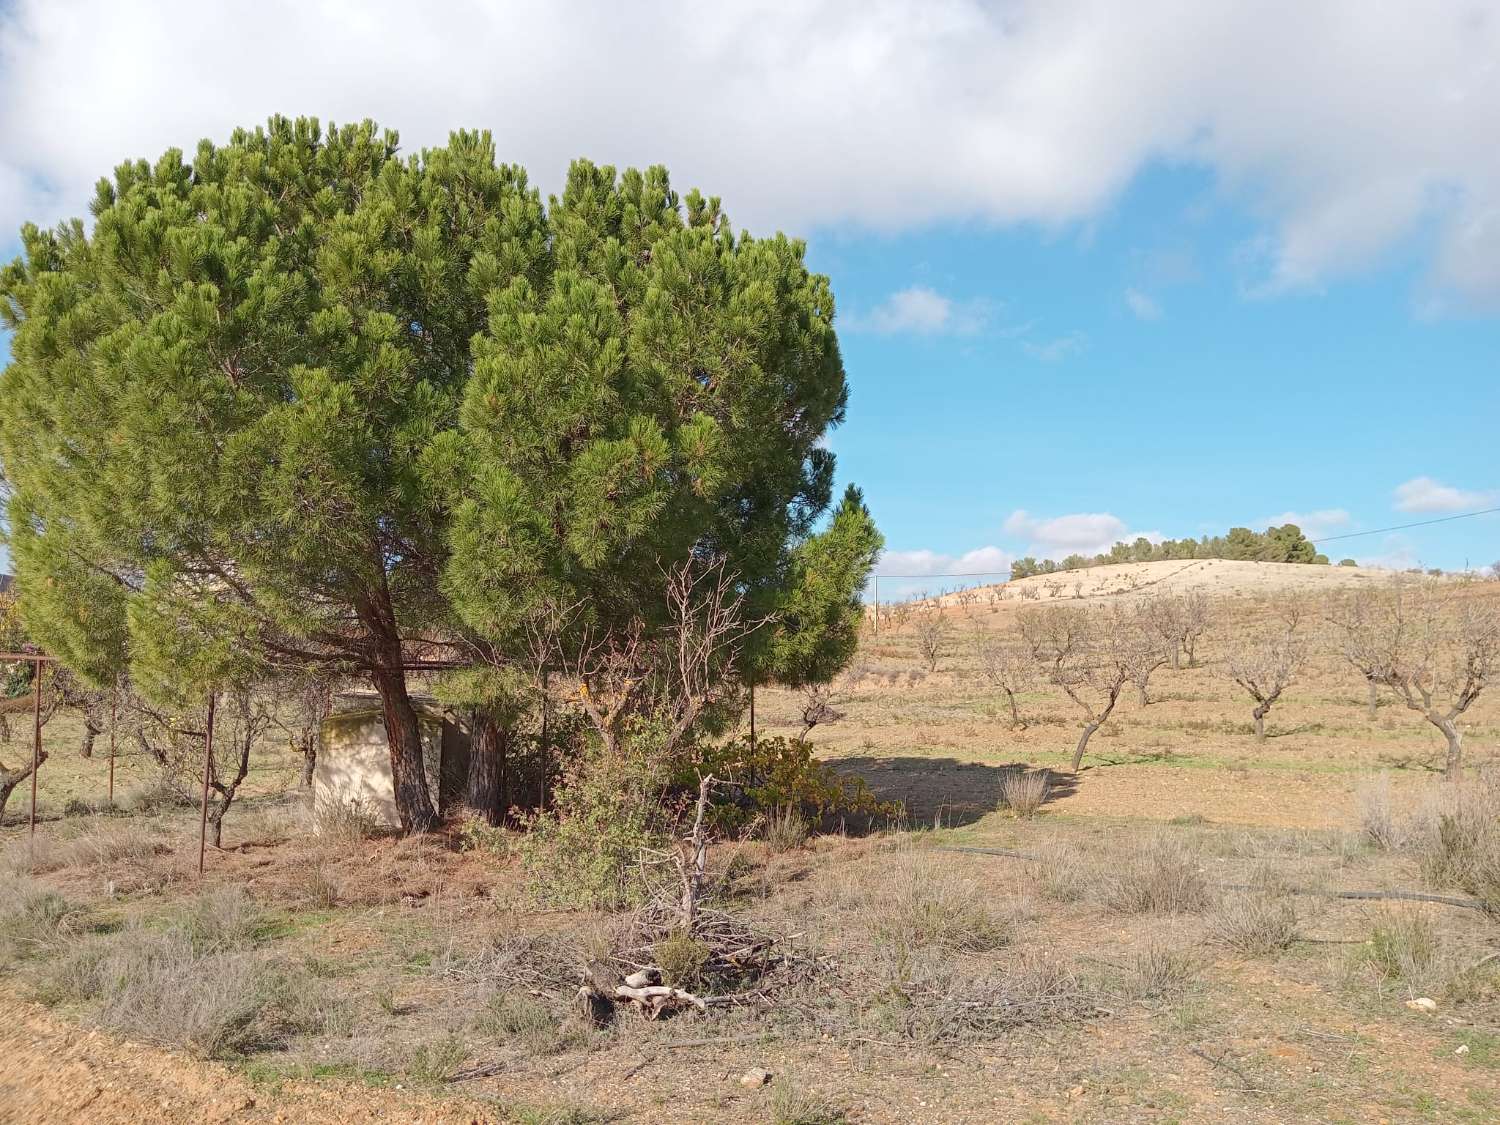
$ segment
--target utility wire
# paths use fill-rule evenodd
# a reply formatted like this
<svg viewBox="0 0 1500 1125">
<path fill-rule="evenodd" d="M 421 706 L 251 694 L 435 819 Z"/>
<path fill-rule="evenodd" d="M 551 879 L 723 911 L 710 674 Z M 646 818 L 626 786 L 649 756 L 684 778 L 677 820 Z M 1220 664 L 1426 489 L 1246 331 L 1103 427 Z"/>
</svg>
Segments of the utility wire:
<svg viewBox="0 0 1500 1125">
<path fill-rule="evenodd" d="M 1378 529 L 1327 536 L 1309 541 L 1315 543 L 1321 543 L 1408 529 L 1475 517 L 1500 512 L 1500 506 L 1488 509 Z"/>
</svg>

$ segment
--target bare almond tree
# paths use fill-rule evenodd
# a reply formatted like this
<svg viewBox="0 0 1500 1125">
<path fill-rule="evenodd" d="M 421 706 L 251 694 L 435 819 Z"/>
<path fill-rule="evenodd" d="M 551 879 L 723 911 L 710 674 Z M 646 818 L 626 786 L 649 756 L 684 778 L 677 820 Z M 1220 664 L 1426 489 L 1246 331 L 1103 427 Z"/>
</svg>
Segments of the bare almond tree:
<svg viewBox="0 0 1500 1125">
<path fill-rule="evenodd" d="M 1005 696 L 1009 706 L 1012 728 L 1016 730 L 1025 730 L 1027 725 L 1019 710 L 1017 695 L 1032 687 L 1036 679 L 1036 663 L 1027 651 L 1009 643 L 995 632 L 976 629 L 974 639 L 979 674 Z"/>
<path fill-rule="evenodd" d="M 1210 607 L 1207 595 L 1194 590 L 1184 595 L 1157 594 L 1146 601 L 1144 611 L 1149 624 L 1167 645 L 1167 655 L 1174 670 L 1182 667 L 1182 657 L 1186 655 L 1188 668 L 1195 666 L 1195 652 L 1198 641 L 1208 628 L 1210 621 Z"/>
<path fill-rule="evenodd" d="M 1133 611 L 1120 610 L 1111 614 L 1111 626 L 1119 632 L 1112 640 L 1117 655 L 1127 669 L 1130 681 L 1137 687 L 1139 706 L 1146 707 L 1152 703 L 1149 692 L 1149 682 L 1152 675 L 1169 661 L 1169 649 L 1153 627 L 1147 614 L 1141 608 Z"/>
<path fill-rule="evenodd" d="M 1383 590 L 1354 593 L 1336 602 L 1329 617 L 1340 633 L 1343 657 L 1369 681 L 1392 688 L 1398 699 L 1441 732 L 1447 742 L 1445 776 L 1456 782 L 1462 772 L 1462 734 L 1457 723 L 1482 692 L 1500 657 L 1500 622 L 1493 610 L 1479 603 L 1468 581 L 1411 581 L 1398 579 Z"/>
<path fill-rule="evenodd" d="M 1080 768 L 1090 737 L 1109 719 L 1125 686 L 1132 681 L 1135 655 L 1139 652 L 1138 624 L 1131 612 L 1117 605 L 1105 610 L 1089 611 L 1070 607 L 1022 612 L 1018 617 L 1023 639 L 1050 682 L 1062 690 L 1082 712 L 1084 720 L 1072 761 L 1073 773 Z"/>
<path fill-rule="evenodd" d="M 939 662 L 947 650 L 951 629 L 951 623 L 944 613 L 940 604 L 934 601 L 922 603 L 917 610 L 915 627 L 918 650 L 929 673 L 936 672 Z"/>
<path fill-rule="evenodd" d="M 666 624 L 650 629 L 640 618 L 622 628 L 596 629 L 586 625 L 578 630 L 576 644 L 532 643 L 537 652 L 553 651 L 555 660 L 579 683 L 578 701 L 610 754 L 619 752 L 628 719 L 648 709 L 666 719 L 667 729 L 659 749 L 669 757 L 707 709 L 738 688 L 734 665 L 742 641 L 770 618 L 748 619 L 744 613 L 745 593 L 721 560 L 707 562 L 691 559 L 663 572 L 668 614 Z M 556 610 L 556 621 L 533 628 L 538 636 L 561 637 L 578 608 Z"/>
<path fill-rule="evenodd" d="M 1252 713 L 1256 739 L 1263 742 L 1265 736 L 1265 717 L 1295 679 L 1306 659 L 1307 651 L 1305 640 L 1298 632 L 1304 614 L 1300 606 L 1293 602 L 1284 604 L 1274 612 L 1280 619 L 1276 625 L 1245 642 L 1232 654 L 1229 664 L 1230 677 L 1255 701 Z M 1265 612 L 1271 613 L 1271 607 L 1265 607 Z"/>
<path fill-rule="evenodd" d="M 813 728 L 820 725 L 836 722 L 844 718 L 846 713 L 834 706 L 831 684 L 810 684 L 803 689 L 803 696 L 800 714 L 803 726 L 798 738 L 803 744 Z"/>
</svg>

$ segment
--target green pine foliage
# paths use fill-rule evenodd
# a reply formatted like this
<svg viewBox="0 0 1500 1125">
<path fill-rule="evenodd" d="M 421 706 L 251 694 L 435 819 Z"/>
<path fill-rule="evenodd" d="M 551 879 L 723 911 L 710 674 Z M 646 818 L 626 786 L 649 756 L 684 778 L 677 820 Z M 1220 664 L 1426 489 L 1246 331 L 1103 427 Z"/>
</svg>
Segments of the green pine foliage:
<svg viewBox="0 0 1500 1125">
<path fill-rule="evenodd" d="M 171 698 L 309 663 L 369 676 L 386 699 L 399 806 L 408 829 L 432 823 L 405 677 L 414 647 L 504 670 L 523 665 L 540 616 L 575 607 L 570 636 L 663 626 L 665 571 L 701 559 L 732 575 L 750 616 L 770 619 L 724 667 L 798 683 L 834 674 L 851 653 L 859 595 L 881 540 L 856 490 L 828 518 L 835 464 L 822 439 L 844 416 L 847 395 L 828 280 L 806 270 L 802 242 L 735 234 L 716 200 L 675 194 L 663 168 L 624 171 L 575 162 L 562 195 L 544 203 L 520 168 L 499 164 L 488 134 L 455 132 L 446 146 L 402 155 L 396 135 L 369 123 L 324 129 L 314 120 L 277 118 L 219 144 L 122 165 L 97 187 L 92 222 L 22 230 L 23 256 L 0 272 L 0 315 L 15 334 L 0 386 L 0 446 L 22 616 L 32 639 L 95 683 L 127 672 L 146 693 Z M 528 696 L 514 676 L 458 672 L 442 686 L 452 700 L 505 712 Z"/>
<path fill-rule="evenodd" d="M 1164 540 L 1155 544 L 1142 536 L 1130 543 L 1117 541 L 1109 551 L 1090 557 L 1074 554 L 1059 561 L 1026 557 L 1012 563 L 1011 578 L 1015 579 L 1103 565 L 1171 560 L 1216 559 L 1327 565 L 1329 561 L 1294 523 L 1257 532 L 1241 527 L 1232 528 L 1227 535 L 1196 539 Z"/>
</svg>

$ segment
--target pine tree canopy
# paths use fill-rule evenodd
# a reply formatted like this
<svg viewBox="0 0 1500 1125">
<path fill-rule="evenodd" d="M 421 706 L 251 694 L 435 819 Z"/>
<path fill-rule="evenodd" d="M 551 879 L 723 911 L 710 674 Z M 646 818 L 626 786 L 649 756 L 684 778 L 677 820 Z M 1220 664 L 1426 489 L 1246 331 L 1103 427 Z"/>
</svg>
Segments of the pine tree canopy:
<svg viewBox="0 0 1500 1125">
<path fill-rule="evenodd" d="M 388 728 L 401 726 L 414 645 L 475 638 L 503 655 L 541 604 L 581 604 L 595 624 L 660 617 L 662 568 L 693 558 L 722 560 L 756 613 L 776 615 L 753 658 L 795 680 L 830 675 L 847 659 L 861 590 L 880 539 L 856 493 L 816 532 L 830 505 L 835 462 L 821 440 L 843 418 L 847 394 L 828 279 L 808 272 L 800 241 L 734 235 L 716 199 L 675 195 L 663 168 L 624 171 L 575 162 L 561 196 L 544 203 L 521 169 L 498 163 L 489 134 L 456 132 L 445 147 L 400 155 L 396 135 L 368 123 L 322 130 L 316 120 L 279 118 L 218 145 L 122 165 L 97 187 L 92 222 L 22 230 L 23 256 L 0 273 L 0 313 L 15 334 L 0 390 L 0 445 L 22 615 L 37 642 L 95 681 L 128 669 L 145 689 L 176 694 L 286 664 L 329 662 L 371 674 L 386 701 Z"/>
</svg>

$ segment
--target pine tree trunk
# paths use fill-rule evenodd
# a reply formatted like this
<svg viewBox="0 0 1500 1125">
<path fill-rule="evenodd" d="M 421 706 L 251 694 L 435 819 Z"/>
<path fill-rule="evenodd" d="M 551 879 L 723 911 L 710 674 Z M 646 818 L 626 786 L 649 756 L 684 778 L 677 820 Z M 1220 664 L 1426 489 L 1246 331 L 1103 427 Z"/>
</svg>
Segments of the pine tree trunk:
<svg viewBox="0 0 1500 1125">
<path fill-rule="evenodd" d="M 318 737 L 316 733 L 310 730 L 304 732 L 302 736 L 302 751 L 303 759 L 299 783 L 301 787 L 308 788 L 312 787 L 317 761 L 317 747 Z"/>
<path fill-rule="evenodd" d="M 1090 721 L 1084 726 L 1076 747 L 1072 762 L 1072 772 L 1076 774 L 1080 768 L 1082 760 L 1085 754 L 1088 742 L 1093 733 L 1102 725 L 1102 721 Z"/>
<path fill-rule="evenodd" d="M 368 631 L 373 651 L 372 681 L 381 699 L 392 769 L 394 803 L 403 833 L 409 835 L 431 831 L 437 826 L 438 819 L 427 781 L 419 720 L 409 695 L 403 661 L 402 643 L 389 593 L 382 584 L 370 592 L 372 596 L 358 607 L 361 622 Z"/>
<path fill-rule="evenodd" d="M 483 815 L 490 825 L 500 825 L 502 818 L 502 783 L 509 732 L 503 729 L 489 710 L 480 708 L 473 711 L 466 802 L 472 810 Z"/>
<path fill-rule="evenodd" d="M 419 721 L 407 689 L 405 674 L 400 667 L 399 646 L 394 654 L 388 654 L 388 661 L 373 673 L 374 685 L 381 698 L 391 760 L 395 806 L 403 833 L 409 835 L 431 831 L 438 822 L 425 774 L 424 757 Z"/>
</svg>

